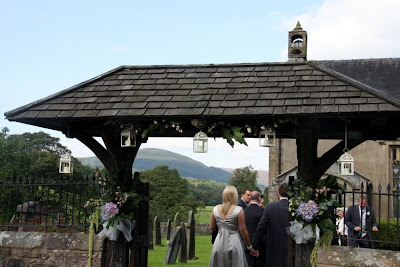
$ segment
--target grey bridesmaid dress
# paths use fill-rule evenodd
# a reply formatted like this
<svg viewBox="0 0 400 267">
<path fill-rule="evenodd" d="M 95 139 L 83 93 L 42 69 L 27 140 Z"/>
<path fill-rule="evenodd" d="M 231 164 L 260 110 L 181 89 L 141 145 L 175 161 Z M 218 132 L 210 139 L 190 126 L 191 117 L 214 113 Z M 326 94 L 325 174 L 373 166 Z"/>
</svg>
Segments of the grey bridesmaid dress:
<svg viewBox="0 0 400 267">
<path fill-rule="evenodd" d="M 218 234 L 213 245 L 209 265 L 209 267 L 248 267 L 247 263 L 244 250 L 244 245 L 241 237 L 238 231 L 238 214 L 243 208 L 237 205 L 232 212 L 227 216 L 225 220 L 221 217 L 216 205 L 213 210 L 214 217 L 216 221 L 218 228 Z"/>
</svg>

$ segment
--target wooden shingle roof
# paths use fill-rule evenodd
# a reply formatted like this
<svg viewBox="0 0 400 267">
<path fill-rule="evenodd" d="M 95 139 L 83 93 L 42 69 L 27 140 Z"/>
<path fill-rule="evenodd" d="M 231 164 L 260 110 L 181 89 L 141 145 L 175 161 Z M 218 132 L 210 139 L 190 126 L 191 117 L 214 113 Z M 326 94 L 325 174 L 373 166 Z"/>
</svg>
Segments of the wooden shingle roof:
<svg viewBox="0 0 400 267">
<path fill-rule="evenodd" d="M 202 117 L 209 118 L 217 117 L 230 118 L 245 118 L 313 115 L 321 117 L 378 112 L 400 112 L 400 100 L 381 88 L 374 88 L 339 72 L 320 62 L 307 61 L 300 63 L 287 62 L 280 63 L 232 64 L 206 65 L 134 66 L 122 66 L 97 77 L 35 102 L 5 113 L 6 119 L 57 129 L 57 123 L 68 121 L 88 121 L 108 119 L 116 119 L 143 120 L 157 118 L 171 119 L 180 117 L 189 119 Z"/>
</svg>

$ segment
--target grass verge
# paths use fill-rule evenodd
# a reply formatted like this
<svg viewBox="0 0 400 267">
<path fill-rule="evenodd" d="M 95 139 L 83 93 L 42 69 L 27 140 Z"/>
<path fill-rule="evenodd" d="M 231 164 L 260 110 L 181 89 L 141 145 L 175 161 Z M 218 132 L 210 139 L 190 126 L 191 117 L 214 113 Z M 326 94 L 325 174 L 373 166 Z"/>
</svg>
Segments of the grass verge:
<svg viewBox="0 0 400 267">
<path fill-rule="evenodd" d="M 195 260 L 190 260 L 186 263 L 179 263 L 179 256 L 178 254 L 176 264 L 172 266 L 183 267 L 207 267 L 209 263 L 210 254 L 212 249 L 211 236 L 196 236 L 195 256 L 199 259 Z M 148 267 L 156 267 L 165 266 L 164 262 L 166 255 L 168 246 L 166 244 L 166 240 L 164 237 L 162 240 L 163 247 L 154 246 L 154 250 L 149 250 L 148 261 Z"/>
</svg>

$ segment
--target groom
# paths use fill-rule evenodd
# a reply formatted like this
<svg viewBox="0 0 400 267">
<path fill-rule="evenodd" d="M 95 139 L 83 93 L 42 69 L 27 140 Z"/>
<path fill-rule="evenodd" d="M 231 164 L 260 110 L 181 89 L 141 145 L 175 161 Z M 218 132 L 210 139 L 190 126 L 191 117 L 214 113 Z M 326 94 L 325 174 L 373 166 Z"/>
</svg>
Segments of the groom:
<svg viewBox="0 0 400 267">
<path fill-rule="evenodd" d="M 367 206 L 367 199 L 365 196 L 361 196 L 358 201 L 358 205 L 356 205 L 349 207 L 346 213 L 345 218 L 345 223 L 348 227 L 348 246 L 352 246 L 356 247 L 357 245 L 362 248 L 373 248 L 372 241 L 372 231 L 377 233 L 378 229 L 374 210 L 369 206 Z"/>
</svg>

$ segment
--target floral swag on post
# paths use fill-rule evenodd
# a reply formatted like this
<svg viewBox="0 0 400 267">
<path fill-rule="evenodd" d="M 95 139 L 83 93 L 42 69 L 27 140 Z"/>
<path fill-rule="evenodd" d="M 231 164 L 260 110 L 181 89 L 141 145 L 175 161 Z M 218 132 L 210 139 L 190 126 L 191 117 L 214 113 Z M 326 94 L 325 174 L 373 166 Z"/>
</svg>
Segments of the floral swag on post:
<svg viewBox="0 0 400 267">
<path fill-rule="evenodd" d="M 336 181 L 337 177 L 333 176 L 328 176 L 327 178 L 321 179 L 314 185 L 308 185 L 303 181 L 299 179 L 295 180 L 289 187 L 289 211 L 292 217 L 293 221 L 291 221 L 289 231 L 293 238 L 297 244 L 304 244 L 315 240 L 315 245 L 310 256 L 310 262 L 312 266 L 317 266 L 317 256 L 318 249 L 321 245 L 325 249 L 330 248 L 334 232 L 336 227 L 332 220 L 332 215 L 327 212 L 329 206 L 335 208 L 340 206 L 338 202 L 334 199 L 334 195 L 342 193 Z"/>
<path fill-rule="evenodd" d="M 116 179 L 102 177 L 99 170 L 95 168 L 95 175 L 98 180 L 100 197 L 99 199 L 91 199 L 86 202 L 85 208 L 93 207 L 93 212 L 89 218 L 90 223 L 89 236 L 89 257 L 88 266 L 91 266 L 91 258 L 93 246 L 93 238 L 95 231 L 101 223 L 103 229 L 98 233 L 98 237 L 106 237 L 112 241 L 117 241 L 120 233 L 123 234 L 127 242 L 131 242 L 132 238 L 131 233 L 135 227 L 134 211 L 140 200 L 134 190 L 131 190 L 127 192 L 122 191 L 123 189 L 117 183 Z"/>
</svg>

